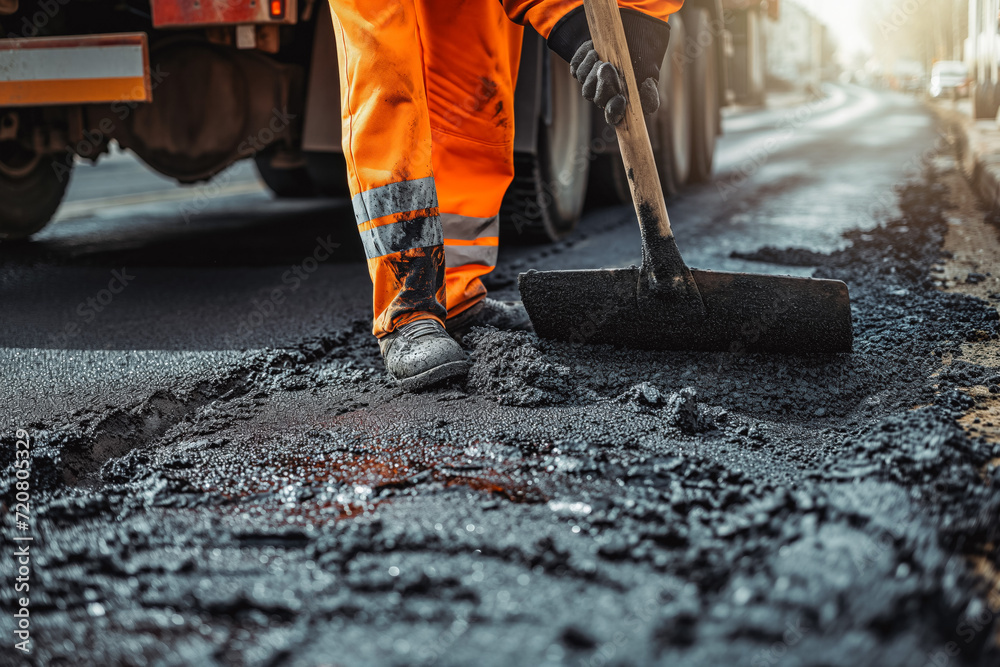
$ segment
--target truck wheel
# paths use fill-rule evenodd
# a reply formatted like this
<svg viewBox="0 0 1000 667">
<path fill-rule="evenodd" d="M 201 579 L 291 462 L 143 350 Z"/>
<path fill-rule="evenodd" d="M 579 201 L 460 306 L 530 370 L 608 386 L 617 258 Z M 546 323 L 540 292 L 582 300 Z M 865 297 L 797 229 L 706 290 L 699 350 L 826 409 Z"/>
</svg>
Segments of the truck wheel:
<svg viewBox="0 0 1000 667">
<path fill-rule="evenodd" d="M 69 182 L 71 165 L 56 172 L 54 157 L 26 150 L 19 142 L 9 141 L 0 143 L 0 230 L 0 239 L 7 240 L 24 239 L 41 230 L 51 219 L 62 200 Z"/>
<path fill-rule="evenodd" d="M 305 165 L 289 169 L 275 168 L 272 163 L 274 148 L 268 148 L 255 155 L 255 162 L 261 178 L 270 190 L 279 198 L 346 197 L 350 197 L 350 192 L 345 158 L 342 153 L 311 151 L 304 151 Z"/>
<path fill-rule="evenodd" d="M 671 39 L 660 70 L 659 88 L 660 106 L 655 118 L 658 141 L 657 165 L 663 191 L 666 196 L 677 194 L 688 180 L 691 172 L 692 136 L 692 119 L 688 93 L 690 89 L 689 72 L 684 53 L 687 35 L 682 17 L 676 13 L 671 19 Z"/>
<path fill-rule="evenodd" d="M 690 182 L 699 183 L 711 180 L 717 134 L 720 126 L 719 73 L 719 59 L 708 11 L 702 8 L 696 8 L 684 15 L 688 23 L 688 33 L 698 48 L 697 56 L 691 60 L 689 73 L 692 137 Z"/>
<path fill-rule="evenodd" d="M 286 169 L 274 167 L 271 161 L 277 150 L 271 146 L 255 154 L 254 159 L 259 175 L 269 189 L 279 198 L 307 198 L 316 196 L 316 191 L 307 169 L 306 165 Z"/>
<path fill-rule="evenodd" d="M 631 202 L 631 195 L 621 156 L 618 151 L 594 155 L 590 165 L 586 201 L 587 208 L 592 208 L 618 205 Z"/>
<path fill-rule="evenodd" d="M 350 191 L 346 161 L 343 153 L 334 152 L 306 151 L 306 170 L 317 195 L 324 197 L 350 197 Z"/>
<path fill-rule="evenodd" d="M 586 195 L 590 157 L 591 104 L 581 96 L 578 82 L 570 74 L 568 64 L 556 57 L 549 57 L 551 115 L 549 119 L 541 118 L 537 154 L 515 154 L 515 177 L 505 196 L 500 217 L 504 224 L 517 238 L 529 242 L 556 241 L 566 236 L 575 228 L 583 209 Z"/>
</svg>

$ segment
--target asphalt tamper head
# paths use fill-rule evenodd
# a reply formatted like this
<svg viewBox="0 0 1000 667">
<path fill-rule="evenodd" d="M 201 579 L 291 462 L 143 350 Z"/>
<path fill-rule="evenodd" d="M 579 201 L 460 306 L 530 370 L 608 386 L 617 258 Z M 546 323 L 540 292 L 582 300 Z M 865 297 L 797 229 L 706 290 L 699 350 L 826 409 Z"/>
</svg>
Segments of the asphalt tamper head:
<svg viewBox="0 0 1000 667">
<path fill-rule="evenodd" d="M 679 304 L 672 304 L 669 294 L 641 294 L 641 269 L 634 267 L 614 270 L 530 271 L 519 275 L 518 283 L 522 299 L 539 337 L 581 343 L 602 344 L 643 349 L 783 353 L 834 353 L 851 351 L 853 337 L 849 296 L 845 282 L 793 277 L 691 270 L 705 306 L 704 316 L 692 316 Z"/>
</svg>

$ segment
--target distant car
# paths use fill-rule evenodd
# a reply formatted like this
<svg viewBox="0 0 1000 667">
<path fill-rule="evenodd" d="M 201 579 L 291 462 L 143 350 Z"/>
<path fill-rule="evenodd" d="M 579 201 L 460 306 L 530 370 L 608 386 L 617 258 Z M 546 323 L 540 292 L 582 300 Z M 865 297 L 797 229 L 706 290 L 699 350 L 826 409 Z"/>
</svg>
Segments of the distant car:
<svg viewBox="0 0 1000 667">
<path fill-rule="evenodd" d="M 969 68 L 961 61 L 942 61 L 933 65 L 929 87 L 929 93 L 932 98 L 951 97 L 967 97 L 969 90 Z"/>
</svg>

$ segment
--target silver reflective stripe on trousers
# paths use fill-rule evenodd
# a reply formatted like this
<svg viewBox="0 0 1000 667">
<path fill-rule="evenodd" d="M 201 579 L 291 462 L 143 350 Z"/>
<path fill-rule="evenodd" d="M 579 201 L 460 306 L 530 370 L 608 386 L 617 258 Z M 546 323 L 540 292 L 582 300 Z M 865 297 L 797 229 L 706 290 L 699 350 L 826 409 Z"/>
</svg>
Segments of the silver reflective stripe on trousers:
<svg viewBox="0 0 1000 667">
<path fill-rule="evenodd" d="M 445 238 L 470 241 L 485 237 L 497 237 L 499 233 L 499 216 L 495 215 L 488 218 L 477 218 L 441 212 L 440 216 Z"/>
<path fill-rule="evenodd" d="M 397 222 L 362 231 L 361 238 L 368 258 L 373 259 L 387 255 L 414 249 L 438 246 L 443 243 L 443 236 L 440 221 L 436 216 Z"/>
<path fill-rule="evenodd" d="M 438 203 L 433 176 L 419 179 L 392 183 L 360 193 L 353 198 L 352 202 L 355 213 L 357 225 L 386 216 L 437 207 Z"/>
<path fill-rule="evenodd" d="M 420 179 L 393 183 L 360 193 L 353 198 L 353 204 L 358 225 L 383 217 L 434 208 L 438 206 L 433 176 Z M 443 234 L 440 220 L 435 216 L 395 222 L 359 232 L 367 257 L 372 259 L 413 249 L 437 246 L 443 244 Z"/>
<path fill-rule="evenodd" d="M 467 265 L 474 265 L 495 266 L 498 254 L 498 247 L 494 245 L 490 246 L 458 246 L 445 244 L 445 267 L 450 268 Z"/>
<path fill-rule="evenodd" d="M 487 218 L 476 218 L 454 214 L 442 213 L 440 217 L 445 237 L 445 264 L 450 268 L 467 265 L 496 266 L 498 251 L 497 245 L 457 245 L 449 244 L 449 240 L 466 241 L 473 241 L 484 238 L 497 238 L 499 233 L 499 219 L 498 215 Z"/>
</svg>

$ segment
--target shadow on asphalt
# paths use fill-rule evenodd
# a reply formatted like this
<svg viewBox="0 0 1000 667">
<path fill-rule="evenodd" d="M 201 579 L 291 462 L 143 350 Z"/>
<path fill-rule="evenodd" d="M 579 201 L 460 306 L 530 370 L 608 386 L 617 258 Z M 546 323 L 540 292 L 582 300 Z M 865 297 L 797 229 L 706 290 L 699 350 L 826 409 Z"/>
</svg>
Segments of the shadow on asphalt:
<svg viewBox="0 0 1000 667">
<path fill-rule="evenodd" d="M 180 215 L 149 215 L 101 224 L 99 228 L 72 220 L 59 221 L 39 239 L 13 243 L 0 243 L 0 268 L 43 263 L 64 266 L 116 267 L 120 265 L 159 267 L 240 267 L 277 266 L 298 262 L 312 254 L 320 238 L 341 245 L 329 261 L 335 263 L 364 262 L 364 251 L 355 227 L 353 211 L 348 201 L 339 199 L 319 202 L 270 203 L 266 206 L 232 207 L 223 212 L 204 212 L 187 224 Z"/>
</svg>

